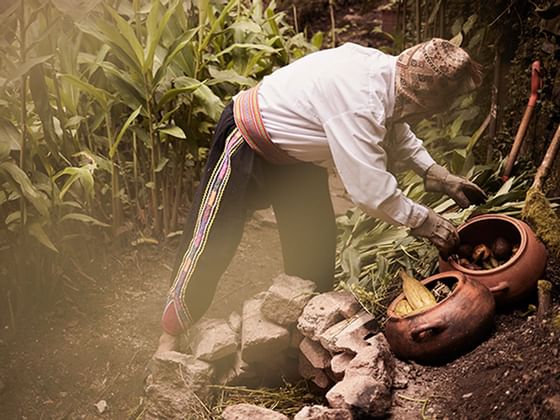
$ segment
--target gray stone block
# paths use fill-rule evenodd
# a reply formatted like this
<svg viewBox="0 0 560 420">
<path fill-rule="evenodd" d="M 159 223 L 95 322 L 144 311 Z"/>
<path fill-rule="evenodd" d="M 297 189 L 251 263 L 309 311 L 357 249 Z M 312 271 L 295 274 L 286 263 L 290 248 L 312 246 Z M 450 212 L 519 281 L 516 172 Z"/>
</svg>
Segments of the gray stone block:
<svg viewBox="0 0 560 420">
<path fill-rule="evenodd" d="M 304 308 L 307 303 L 311 298 L 316 288 L 315 283 L 298 277 L 281 274 L 275 278 L 272 285 L 267 292 L 261 309 L 266 318 L 278 324 L 286 326 L 296 323 Z"/>
<path fill-rule="evenodd" d="M 199 359 L 211 362 L 221 359 L 236 352 L 239 342 L 239 335 L 232 330 L 227 321 L 218 319 L 204 319 L 195 324 L 191 331 L 191 348 L 194 355 Z"/>
<path fill-rule="evenodd" d="M 288 417 L 280 413 L 258 406 L 243 403 L 230 406 L 225 409 L 222 414 L 222 420 L 289 420 Z"/>
<path fill-rule="evenodd" d="M 315 340 L 319 340 L 319 335 L 332 326 L 341 321 L 354 315 L 361 309 L 360 305 L 350 293 L 333 291 L 314 296 L 307 304 L 304 309 L 302 314 L 298 319 L 297 325 L 300 332 L 305 336 Z"/>
<path fill-rule="evenodd" d="M 242 314 L 241 352 L 243 360 L 248 363 L 257 362 L 262 362 L 274 357 L 288 348 L 290 340 L 290 335 L 287 329 L 268 320 L 261 313 L 262 300 L 253 298 L 244 303 Z"/>
</svg>

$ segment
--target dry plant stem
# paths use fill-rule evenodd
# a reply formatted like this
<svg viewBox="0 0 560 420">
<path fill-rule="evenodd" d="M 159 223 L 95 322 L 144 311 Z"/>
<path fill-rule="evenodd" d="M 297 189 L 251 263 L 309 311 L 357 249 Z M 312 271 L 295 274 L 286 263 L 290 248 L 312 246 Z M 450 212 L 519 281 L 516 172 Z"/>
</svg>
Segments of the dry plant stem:
<svg viewBox="0 0 560 420">
<path fill-rule="evenodd" d="M 514 140 L 513 145 L 507 160 L 503 174 L 504 177 L 509 177 L 511 173 L 516 159 L 522 144 L 523 139 L 530 121 L 535 107 L 528 105 L 525 111 L 521 122 Z"/>
<path fill-rule="evenodd" d="M 333 49 L 336 45 L 336 36 L 335 34 L 336 26 L 334 14 L 334 0 L 329 0 L 330 22 L 331 20 L 331 45 Z"/>
<path fill-rule="evenodd" d="M 554 136 L 550 144 L 547 149 L 546 153 L 536 173 L 534 182 L 532 187 L 541 190 L 544 182 L 544 181 L 548 175 L 557 154 L 560 147 L 560 124 L 555 132 Z"/>
<path fill-rule="evenodd" d="M 21 90 L 20 94 L 21 104 L 21 111 L 20 115 L 21 121 L 21 145 L 19 167 L 25 171 L 25 158 L 27 146 L 27 112 L 26 108 L 27 80 L 27 74 L 23 74 L 21 77 Z M 20 60 L 22 64 L 26 61 L 26 52 L 27 48 L 26 41 L 26 34 L 27 26 L 25 21 L 24 0 L 21 0 L 20 5 L 20 14 L 19 18 L 20 34 Z M 27 222 L 26 202 L 24 198 L 20 196 L 20 204 L 21 230 L 22 236 Z"/>
<path fill-rule="evenodd" d="M 490 162 L 492 157 L 493 149 L 492 145 L 496 135 L 497 125 L 497 118 L 499 95 L 499 88 L 501 72 L 501 52 L 500 48 L 499 41 L 495 51 L 494 64 L 494 69 L 492 90 L 491 103 L 491 119 L 488 130 L 488 136 L 490 140 L 489 145 L 487 152 L 487 162 Z"/>
<path fill-rule="evenodd" d="M 535 227 L 537 236 L 546 243 L 550 250 L 558 257 L 560 257 L 560 232 L 557 227 L 560 225 L 560 221 L 557 214 L 551 207 L 546 197 L 542 191 L 542 187 L 545 179 L 548 174 L 556 156 L 560 145 L 560 127 L 559 125 L 549 146 L 541 164 L 538 169 L 532 186 L 528 191 L 522 213 L 523 218 L 530 221 Z"/>
<path fill-rule="evenodd" d="M 294 2 L 292 5 L 293 16 L 294 24 L 294 28 L 296 33 L 299 33 L 298 17 L 297 12 L 297 8 Z"/>
<path fill-rule="evenodd" d="M 538 284 L 538 300 L 537 319 L 543 319 L 549 314 L 551 307 L 552 300 L 551 295 L 552 284 L 546 280 L 539 280 L 537 286 Z"/>
<path fill-rule="evenodd" d="M 420 0 L 415 0 L 415 14 L 416 34 L 416 44 L 420 43 L 421 39 L 421 15 L 420 17 L 421 9 Z"/>
</svg>

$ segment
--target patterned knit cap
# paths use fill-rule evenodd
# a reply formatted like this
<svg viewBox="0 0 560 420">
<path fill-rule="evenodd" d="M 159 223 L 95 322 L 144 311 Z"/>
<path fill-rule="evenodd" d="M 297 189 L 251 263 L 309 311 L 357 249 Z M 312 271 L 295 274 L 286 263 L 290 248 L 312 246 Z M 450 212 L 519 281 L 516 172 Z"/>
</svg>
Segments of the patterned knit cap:
<svg viewBox="0 0 560 420">
<path fill-rule="evenodd" d="M 481 82 L 481 74 L 480 65 L 472 60 L 465 51 L 446 40 L 435 38 L 405 50 L 397 58 L 396 99 L 395 112 L 401 112 L 406 106 L 406 102 L 413 104 L 419 112 L 432 110 L 447 105 L 449 100 L 464 92 L 475 89 Z"/>
</svg>

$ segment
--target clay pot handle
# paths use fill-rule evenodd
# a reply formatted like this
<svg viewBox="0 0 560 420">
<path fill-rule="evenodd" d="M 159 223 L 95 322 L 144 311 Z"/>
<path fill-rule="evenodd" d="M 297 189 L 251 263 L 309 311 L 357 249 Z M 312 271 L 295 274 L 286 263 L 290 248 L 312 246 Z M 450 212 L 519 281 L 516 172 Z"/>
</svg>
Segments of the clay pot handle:
<svg viewBox="0 0 560 420">
<path fill-rule="evenodd" d="M 508 288 L 509 290 L 509 285 L 504 281 L 501 282 L 495 286 L 489 288 L 489 289 L 492 293 L 493 294 L 501 294 L 507 292 Z"/>
<path fill-rule="evenodd" d="M 410 336 L 414 341 L 418 341 L 422 340 L 423 334 L 429 331 L 433 334 L 438 334 L 447 328 L 447 324 L 440 320 L 439 321 L 422 324 L 414 328 L 410 332 Z"/>
</svg>

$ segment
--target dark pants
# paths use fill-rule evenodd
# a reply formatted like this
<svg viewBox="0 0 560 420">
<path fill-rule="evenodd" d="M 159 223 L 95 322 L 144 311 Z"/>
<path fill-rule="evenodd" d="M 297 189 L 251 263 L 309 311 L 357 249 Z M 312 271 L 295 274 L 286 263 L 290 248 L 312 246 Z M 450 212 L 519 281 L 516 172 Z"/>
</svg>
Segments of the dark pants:
<svg viewBox="0 0 560 420">
<path fill-rule="evenodd" d="M 285 273 L 314 281 L 320 291 L 326 291 L 333 286 L 336 242 L 336 230 L 335 219 L 328 186 L 328 175 L 326 169 L 307 163 L 282 166 L 270 164 L 258 155 L 243 141 L 236 140 L 236 130 L 231 103 L 224 111 L 217 126 L 206 166 L 183 234 L 173 277 L 171 296 L 175 295 L 183 304 L 189 323 L 197 320 L 206 312 L 213 298 L 219 279 L 229 264 L 239 244 L 246 219 L 254 210 L 272 205 L 276 217 L 281 242 Z"/>
</svg>

